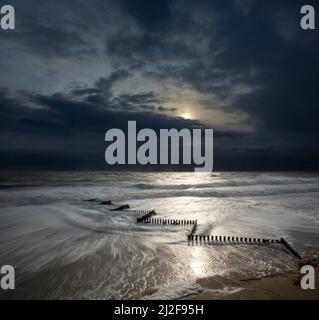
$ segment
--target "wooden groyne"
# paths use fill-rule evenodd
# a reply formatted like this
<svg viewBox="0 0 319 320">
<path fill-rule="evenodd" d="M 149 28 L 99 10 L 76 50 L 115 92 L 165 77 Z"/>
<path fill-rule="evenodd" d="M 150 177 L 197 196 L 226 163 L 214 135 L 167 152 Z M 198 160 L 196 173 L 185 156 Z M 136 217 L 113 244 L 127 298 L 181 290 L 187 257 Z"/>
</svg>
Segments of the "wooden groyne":
<svg viewBox="0 0 319 320">
<path fill-rule="evenodd" d="M 281 244 L 285 246 L 291 254 L 299 259 L 303 259 L 299 253 L 283 238 L 277 239 L 268 239 L 262 238 L 242 237 L 228 236 L 216 235 L 210 235 L 196 234 L 190 233 L 187 237 L 188 242 L 189 246 L 191 244 L 196 245 L 200 244 L 201 245 L 206 244 L 210 245 L 219 244 L 231 245 L 232 244 Z"/>
<path fill-rule="evenodd" d="M 144 216 L 137 218 L 136 222 L 139 223 L 148 223 L 144 221 L 150 220 L 151 217 L 157 214 L 156 213 L 153 209 L 152 211 L 147 212 Z"/>
<path fill-rule="evenodd" d="M 127 213 L 134 214 L 140 214 L 145 215 L 149 213 L 155 211 L 153 210 L 148 210 L 132 209 L 123 209 L 122 211 Z"/>
<path fill-rule="evenodd" d="M 187 237 L 188 244 L 196 245 L 209 244 L 209 245 L 220 244 L 230 245 L 233 244 L 280 244 L 284 245 L 289 252 L 293 255 L 299 259 L 303 259 L 300 255 L 284 238 L 276 239 L 270 239 L 250 237 L 227 236 L 219 235 L 212 235 L 196 234 L 197 229 L 198 225 L 197 220 L 175 219 L 155 218 L 151 218 L 157 214 L 154 210 L 150 210 L 130 209 L 130 207 L 127 203 L 123 205 L 117 205 L 117 207 L 111 209 L 111 211 L 121 211 L 132 214 L 141 214 L 141 217 L 136 218 L 137 223 L 157 225 L 173 226 L 180 225 L 178 226 L 192 227 Z M 94 202 L 98 203 L 102 205 L 114 205 L 111 200 L 103 200 L 96 198 L 92 198 L 84 201 Z"/>
<path fill-rule="evenodd" d="M 143 217 L 141 218 L 137 218 L 137 222 L 140 223 L 145 223 L 161 225 L 178 225 L 189 226 L 194 225 L 196 220 L 192 220 L 176 219 L 166 219 L 158 218 L 148 219 L 150 218 L 143 219 Z"/>
<path fill-rule="evenodd" d="M 113 205 L 113 204 L 111 200 L 103 200 L 96 198 L 90 198 L 92 199 L 88 199 L 84 201 L 90 202 L 94 202 L 98 203 L 102 205 Z"/>
<path fill-rule="evenodd" d="M 102 205 L 113 205 L 112 201 L 110 200 L 106 200 L 108 201 L 103 201 L 99 203 Z"/>
<path fill-rule="evenodd" d="M 280 238 L 281 243 L 287 248 L 289 252 L 293 254 L 293 255 L 299 259 L 303 259 L 302 258 L 296 250 L 292 248 L 292 247 L 284 238 Z"/>
<path fill-rule="evenodd" d="M 189 235 L 192 235 L 196 232 L 197 228 L 197 220 L 195 220 L 193 226 Z"/>
<path fill-rule="evenodd" d="M 282 243 L 281 240 L 275 239 L 251 238 L 253 237 L 239 237 L 229 236 L 213 235 L 193 234 L 189 234 L 187 238 L 188 242 L 196 243 L 211 244 L 219 243 L 230 244 L 259 244 L 274 243 L 278 244 Z"/>
</svg>

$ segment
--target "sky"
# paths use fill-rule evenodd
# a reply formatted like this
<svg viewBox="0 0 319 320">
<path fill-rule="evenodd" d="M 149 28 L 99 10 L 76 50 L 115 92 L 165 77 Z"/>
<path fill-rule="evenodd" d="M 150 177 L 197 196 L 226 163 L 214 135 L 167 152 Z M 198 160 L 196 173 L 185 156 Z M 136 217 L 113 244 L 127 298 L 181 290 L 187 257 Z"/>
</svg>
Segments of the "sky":
<svg viewBox="0 0 319 320">
<path fill-rule="evenodd" d="M 278 1 L 236 0 L 223 1 L 203 0 L 190 1 L 184 0 L 121 0 L 117 1 L 99 0 L 45 0 L 7 0 L 4 4 L 14 5 L 16 12 L 16 30 L 0 31 L 0 170 L 59 170 L 108 169 L 104 159 L 106 145 L 104 140 L 105 132 L 111 128 L 126 128 L 128 120 L 136 120 L 139 128 L 214 128 L 214 170 L 319 170 L 318 86 L 319 64 L 318 30 L 301 30 L 300 25 L 300 8 L 306 2 L 291 0 Z M 318 10 L 318 1 L 306 1 Z M 168 169 L 153 166 L 154 170 Z"/>
</svg>

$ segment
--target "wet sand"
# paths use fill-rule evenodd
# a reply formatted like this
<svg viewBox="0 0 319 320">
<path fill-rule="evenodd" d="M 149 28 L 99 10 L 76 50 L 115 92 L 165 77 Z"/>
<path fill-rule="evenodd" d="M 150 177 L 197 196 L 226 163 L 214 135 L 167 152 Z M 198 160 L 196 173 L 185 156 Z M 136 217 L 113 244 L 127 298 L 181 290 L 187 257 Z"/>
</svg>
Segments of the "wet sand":
<svg viewBox="0 0 319 320">
<path fill-rule="evenodd" d="M 304 290 L 299 286 L 300 276 L 298 271 L 275 276 L 258 279 L 242 279 L 240 282 L 243 289 L 240 291 L 227 295 L 219 297 L 209 294 L 199 294 L 194 297 L 195 300 L 209 300 L 213 299 L 232 300 L 319 300 L 319 268 L 316 266 L 315 277 L 315 290 Z M 209 289 L 214 289 L 209 286 L 210 282 L 209 279 L 202 279 L 202 283 Z"/>
</svg>

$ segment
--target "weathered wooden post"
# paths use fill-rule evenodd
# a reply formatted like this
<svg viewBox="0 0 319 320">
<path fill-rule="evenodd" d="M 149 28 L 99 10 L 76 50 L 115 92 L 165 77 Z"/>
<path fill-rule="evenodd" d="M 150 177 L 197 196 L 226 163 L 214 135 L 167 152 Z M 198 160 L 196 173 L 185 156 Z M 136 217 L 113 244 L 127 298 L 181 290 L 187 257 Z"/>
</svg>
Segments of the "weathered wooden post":
<svg viewBox="0 0 319 320">
<path fill-rule="evenodd" d="M 302 257 L 298 254 L 296 250 L 294 250 L 290 244 L 283 238 L 280 238 L 282 244 L 284 244 L 289 251 L 295 256 L 299 259 L 302 259 Z"/>
</svg>

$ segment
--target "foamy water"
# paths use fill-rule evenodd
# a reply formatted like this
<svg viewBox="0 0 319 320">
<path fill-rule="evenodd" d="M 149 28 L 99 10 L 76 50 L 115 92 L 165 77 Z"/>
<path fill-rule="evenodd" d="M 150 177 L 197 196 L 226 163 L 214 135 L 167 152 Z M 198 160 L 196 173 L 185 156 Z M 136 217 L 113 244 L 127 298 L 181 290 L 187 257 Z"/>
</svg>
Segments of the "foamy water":
<svg viewBox="0 0 319 320">
<path fill-rule="evenodd" d="M 17 279 L 15 292 L 10 294 L 10 298 L 125 299 L 129 298 L 158 299 L 189 297 L 197 293 L 206 291 L 218 295 L 226 294 L 240 289 L 240 279 L 286 272 L 295 268 L 298 262 L 280 245 L 236 245 L 188 246 L 186 239 L 189 229 L 178 226 L 174 227 L 139 225 L 135 224 L 137 215 L 130 213 L 110 211 L 110 207 L 85 200 L 92 198 L 109 199 L 116 203 L 129 205 L 134 209 L 155 209 L 159 218 L 198 219 L 198 233 L 219 235 L 276 238 L 284 237 L 301 253 L 319 249 L 319 176 L 305 173 L 223 173 L 205 174 L 183 173 L 139 173 L 66 172 L 66 173 L 0 174 L 0 265 L 9 264 L 15 266 Z M 212 277 L 210 289 L 198 284 L 198 279 Z"/>
</svg>

